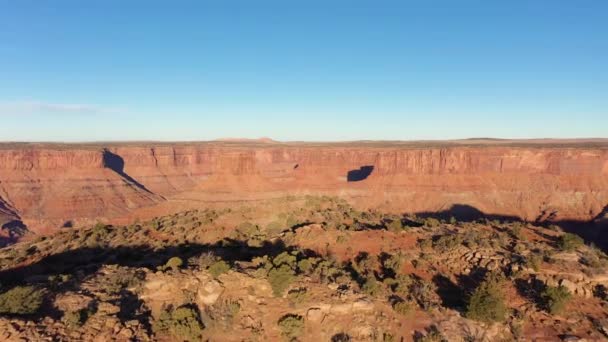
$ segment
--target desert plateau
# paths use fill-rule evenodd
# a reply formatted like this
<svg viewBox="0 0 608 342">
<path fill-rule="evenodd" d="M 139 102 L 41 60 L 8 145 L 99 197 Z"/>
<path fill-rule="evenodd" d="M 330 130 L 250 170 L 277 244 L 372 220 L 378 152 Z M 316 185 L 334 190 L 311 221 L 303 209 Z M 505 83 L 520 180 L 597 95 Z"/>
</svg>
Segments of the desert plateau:
<svg viewBox="0 0 608 342">
<path fill-rule="evenodd" d="M 4 340 L 167 341 L 256 341 L 260 340 L 397 341 L 601 340 L 608 336 L 608 258 L 606 254 L 606 210 L 608 202 L 608 142 L 604 140 L 476 140 L 403 142 L 285 143 L 266 141 L 217 141 L 194 143 L 157 143 L 59 144 L 17 143 L 0 145 L 0 192 L 3 246 L 0 250 L 0 338 Z"/>
<path fill-rule="evenodd" d="M 229 0 L 127 0 L 0 1 L 0 342 L 608 342 L 608 1 L 350 0 Z"/>
</svg>

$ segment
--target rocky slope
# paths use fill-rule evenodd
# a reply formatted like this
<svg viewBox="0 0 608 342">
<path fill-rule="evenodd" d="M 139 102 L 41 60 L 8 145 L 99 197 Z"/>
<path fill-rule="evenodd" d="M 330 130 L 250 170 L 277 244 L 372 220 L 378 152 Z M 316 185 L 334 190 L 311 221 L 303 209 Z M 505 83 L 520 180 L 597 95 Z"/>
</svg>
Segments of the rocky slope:
<svg viewBox="0 0 608 342">
<path fill-rule="evenodd" d="M 5 145 L 0 148 L 0 196 L 31 229 L 44 232 L 65 225 L 123 217 L 140 208 L 149 208 L 166 201 L 223 201 L 264 198 L 307 193 L 335 194 L 353 200 L 355 204 L 403 212 L 451 211 L 455 206 L 471 208 L 489 214 L 520 217 L 529 220 L 592 220 L 608 205 L 608 142 L 528 142 L 496 141 L 486 142 L 470 141 L 466 142 L 416 143 L 348 143 L 325 144 L 214 142 L 209 143 L 77 145 Z"/>
<path fill-rule="evenodd" d="M 598 341 L 608 337 L 608 255 L 553 227 L 548 228 L 517 221 L 479 220 L 470 222 L 424 218 L 357 210 L 341 199 L 309 196 L 302 199 L 274 199 L 218 210 L 202 208 L 124 226 L 98 225 L 65 231 L 0 249 L 0 339 L 4 341 L 435 341 Z"/>
</svg>

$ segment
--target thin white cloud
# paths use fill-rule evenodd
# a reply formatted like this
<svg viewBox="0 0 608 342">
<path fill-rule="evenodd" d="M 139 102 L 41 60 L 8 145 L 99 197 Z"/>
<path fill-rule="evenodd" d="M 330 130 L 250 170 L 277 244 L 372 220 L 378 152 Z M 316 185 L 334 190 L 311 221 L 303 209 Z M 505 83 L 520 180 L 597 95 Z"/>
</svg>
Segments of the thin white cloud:
<svg viewBox="0 0 608 342">
<path fill-rule="evenodd" d="M 14 101 L 12 102 L 0 102 L 0 116 L 30 115 L 35 114 L 94 114 L 116 112 L 114 109 L 103 108 L 95 105 L 71 103 L 55 103 L 36 101 Z"/>
</svg>

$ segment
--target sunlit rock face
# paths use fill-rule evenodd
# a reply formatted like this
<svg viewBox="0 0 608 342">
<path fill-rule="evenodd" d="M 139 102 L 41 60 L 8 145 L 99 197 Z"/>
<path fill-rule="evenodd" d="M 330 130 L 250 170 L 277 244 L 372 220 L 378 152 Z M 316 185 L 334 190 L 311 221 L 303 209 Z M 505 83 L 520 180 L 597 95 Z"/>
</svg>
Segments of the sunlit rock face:
<svg viewBox="0 0 608 342">
<path fill-rule="evenodd" d="M 0 150 L 0 215 L 6 222 L 19 218 L 33 231 L 46 232 L 80 223 L 122 217 L 142 208 L 150 208 L 167 201 L 205 201 L 254 199 L 305 194 L 325 194 L 343 196 L 358 205 L 405 212 L 447 211 L 455 207 L 496 215 L 513 216 L 529 220 L 590 220 L 596 218 L 608 203 L 608 143 L 483 143 L 347 143 L 325 144 L 211 142 L 207 143 L 79 145 L 23 145 L 3 146 Z"/>
</svg>

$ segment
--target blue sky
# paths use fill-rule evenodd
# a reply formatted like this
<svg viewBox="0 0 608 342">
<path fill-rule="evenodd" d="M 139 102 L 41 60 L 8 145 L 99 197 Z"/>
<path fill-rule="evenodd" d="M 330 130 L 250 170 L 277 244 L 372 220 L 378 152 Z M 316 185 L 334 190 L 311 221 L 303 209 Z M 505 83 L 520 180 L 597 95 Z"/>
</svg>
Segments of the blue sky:
<svg viewBox="0 0 608 342">
<path fill-rule="evenodd" d="M 451 0 L 405 1 L 314 1 L 118 1 L 55 1 L 0 0 L 0 141 L 179 140 L 208 140 L 223 137 L 271 137 L 278 140 L 441 139 L 476 137 L 525 138 L 556 137 L 608 137 L 608 1 Z"/>
</svg>

